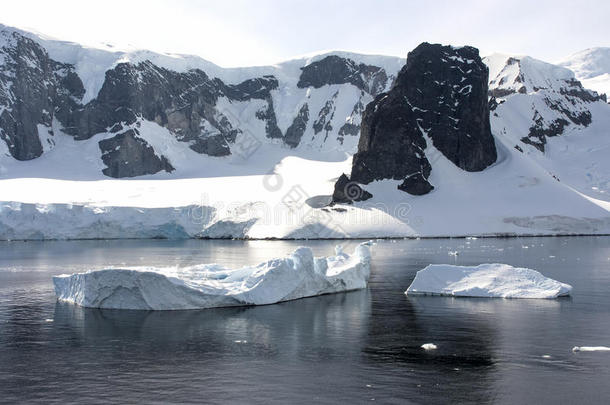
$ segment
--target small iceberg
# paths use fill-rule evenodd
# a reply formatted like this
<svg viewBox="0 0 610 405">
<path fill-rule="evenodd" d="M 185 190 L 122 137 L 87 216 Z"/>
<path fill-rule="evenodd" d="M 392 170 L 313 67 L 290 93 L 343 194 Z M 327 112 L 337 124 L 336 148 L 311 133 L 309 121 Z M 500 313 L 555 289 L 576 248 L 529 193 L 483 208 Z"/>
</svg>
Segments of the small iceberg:
<svg viewBox="0 0 610 405">
<path fill-rule="evenodd" d="M 230 269 L 214 264 L 199 265 L 186 268 L 158 268 L 106 269 L 53 277 L 55 292 L 58 300 L 72 303 L 85 307 L 116 309 L 151 310 L 173 310 L 272 304 L 301 298 L 366 288 L 370 273 L 371 250 L 366 242 L 357 246 L 353 255 L 347 255 L 338 247 L 335 256 L 314 258 L 311 248 L 300 247 L 287 257 L 270 260 L 256 266 L 237 269 Z"/>
<path fill-rule="evenodd" d="M 427 343 L 422 345 L 421 344 L 421 348 L 425 350 L 436 350 L 437 348 L 437 346 L 435 344 L 431 343 Z"/>
<path fill-rule="evenodd" d="M 546 277 L 534 270 L 526 268 L 519 268 L 504 264 L 482 264 L 478 266 L 430 265 L 416 273 L 416 277 L 405 293 L 409 295 L 434 295 L 464 297 L 534 298 L 549 299 L 570 295 L 572 286 Z"/>
<path fill-rule="evenodd" d="M 610 351 L 610 347 L 602 346 L 576 346 L 571 350 L 574 352 L 587 352 L 606 351 Z"/>
</svg>

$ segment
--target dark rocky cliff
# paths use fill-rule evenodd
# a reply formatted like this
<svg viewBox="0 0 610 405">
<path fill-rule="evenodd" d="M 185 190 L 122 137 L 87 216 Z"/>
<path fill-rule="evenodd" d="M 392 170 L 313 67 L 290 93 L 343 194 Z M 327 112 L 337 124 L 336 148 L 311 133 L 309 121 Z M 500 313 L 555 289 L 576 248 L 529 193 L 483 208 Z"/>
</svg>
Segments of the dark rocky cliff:
<svg viewBox="0 0 610 405">
<path fill-rule="evenodd" d="M 331 55 L 312 63 L 302 68 L 302 72 L 297 86 L 301 88 L 310 87 L 319 88 L 326 85 L 350 83 L 361 90 L 373 95 L 378 94 L 385 89 L 388 79 L 386 72 L 381 67 L 363 64 L 359 64 L 348 58 L 343 58 L 335 55 Z"/>
<path fill-rule="evenodd" d="M 350 181 L 362 184 L 385 179 L 403 180 L 397 188 L 414 195 L 426 194 L 434 188 L 428 179 L 433 168 L 424 152 L 430 143 L 458 167 L 466 171 L 481 171 L 496 161 L 497 153 L 489 122 L 488 89 L 488 70 L 482 61 L 476 48 L 468 47 L 457 48 L 435 44 L 423 43 L 408 54 L 407 62 L 398 75 L 390 91 L 379 95 L 367 106 L 363 116 L 358 151 L 354 156 Z M 336 190 L 337 196 L 342 193 Z"/>
<path fill-rule="evenodd" d="M 18 160 L 31 160 L 41 155 L 45 146 L 41 142 L 52 142 L 52 124 L 54 118 L 65 119 L 73 114 L 78 107 L 78 102 L 85 92 L 81 81 L 75 73 L 72 66 L 54 61 L 48 57 L 47 52 L 34 41 L 18 34 L 0 30 L 0 42 L 8 44 L 0 49 L 0 61 L 4 62 L 0 68 L 0 139 L 5 141 L 12 156 Z M 39 125 L 43 126 L 48 133 L 41 139 L 39 132 Z"/>
</svg>

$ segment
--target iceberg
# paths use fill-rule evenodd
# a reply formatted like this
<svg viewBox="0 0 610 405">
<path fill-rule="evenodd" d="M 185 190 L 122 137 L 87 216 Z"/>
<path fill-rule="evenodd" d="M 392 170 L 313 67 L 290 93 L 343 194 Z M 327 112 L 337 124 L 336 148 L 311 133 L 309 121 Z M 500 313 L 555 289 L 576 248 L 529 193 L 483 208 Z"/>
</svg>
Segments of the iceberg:
<svg viewBox="0 0 610 405">
<path fill-rule="evenodd" d="M 338 245 L 335 256 L 314 258 L 311 248 L 300 247 L 287 257 L 270 260 L 255 266 L 231 269 L 215 264 L 198 265 L 184 268 L 142 268 L 106 269 L 53 277 L 55 292 L 58 300 L 86 307 L 114 309 L 151 310 L 174 310 L 270 304 L 325 294 L 341 292 L 366 288 L 370 273 L 371 254 L 368 242 L 357 246 L 352 255 L 345 254 Z"/>
<path fill-rule="evenodd" d="M 416 273 L 416 277 L 405 293 L 409 295 L 434 295 L 464 297 L 534 298 L 549 299 L 570 295 L 572 286 L 546 277 L 537 271 L 531 269 L 514 267 L 506 264 L 482 264 L 477 266 L 444 265 L 430 265 Z"/>
</svg>

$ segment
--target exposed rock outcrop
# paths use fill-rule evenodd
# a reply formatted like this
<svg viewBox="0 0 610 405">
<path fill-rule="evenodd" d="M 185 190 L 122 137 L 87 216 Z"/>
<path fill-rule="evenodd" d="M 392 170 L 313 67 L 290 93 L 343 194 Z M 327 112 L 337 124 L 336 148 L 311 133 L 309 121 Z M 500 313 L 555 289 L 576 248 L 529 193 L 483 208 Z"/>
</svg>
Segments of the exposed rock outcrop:
<svg viewBox="0 0 610 405">
<path fill-rule="evenodd" d="M 381 68 L 376 66 L 368 65 L 362 63 L 358 64 L 349 58 L 345 58 L 335 55 L 330 55 L 320 60 L 301 68 L 302 72 L 297 86 L 301 88 L 310 87 L 319 88 L 326 85 L 349 83 L 366 92 L 372 95 L 378 94 L 385 89 L 388 81 L 388 77 L 385 71 Z"/>
<path fill-rule="evenodd" d="M 308 105 L 306 102 L 300 109 L 298 113 L 290 127 L 286 130 L 286 134 L 284 138 L 285 142 L 290 146 L 294 148 L 299 144 L 302 137 L 306 129 L 309 119 L 309 110 Z"/>
<path fill-rule="evenodd" d="M 426 148 L 433 146 L 458 167 L 466 171 L 481 171 L 496 161 L 497 153 L 489 122 L 488 85 L 488 69 L 483 63 L 476 48 L 468 47 L 457 48 L 435 44 L 423 43 L 409 53 L 406 64 L 398 75 L 391 90 L 378 96 L 367 106 L 363 116 L 358 151 L 354 156 L 350 180 L 364 185 L 376 180 L 391 179 L 404 181 L 397 188 L 414 195 L 421 195 L 430 192 L 433 188 L 428 179 L 433 168 L 426 155 Z"/>
<path fill-rule="evenodd" d="M 154 150 L 144 139 L 140 138 L 138 130 L 134 129 L 130 129 L 111 138 L 103 140 L 99 142 L 99 147 L 102 152 L 102 160 L 108 167 L 102 170 L 105 175 L 115 178 L 134 177 L 149 174 L 153 174 L 163 170 L 171 173 L 174 169 L 167 159 L 163 156 L 157 156 Z"/>
<path fill-rule="evenodd" d="M 270 91 L 279 85 L 274 77 L 264 77 L 245 81 L 237 85 L 226 85 L 218 79 L 210 79 L 203 70 L 195 69 L 181 73 L 159 67 L 148 61 L 137 64 L 123 63 L 106 72 L 106 78 L 97 98 L 85 106 L 74 118 L 74 125 L 66 127 L 66 132 L 78 139 L 87 139 L 98 133 L 109 131 L 116 123 L 133 124 L 140 117 L 154 122 L 169 129 L 179 140 L 188 142 L 193 150 L 213 156 L 222 156 L 230 154 L 229 144 L 233 142 L 240 130 L 234 127 L 229 118 L 217 108 L 218 98 L 225 97 L 231 101 L 270 100 Z M 268 125 L 274 125 L 274 114 L 260 116 L 259 118 L 268 121 Z M 269 103 L 269 109 L 273 112 L 273 106 Z"/>
<path fill-rule="evenodd" d="M 371 198 L 372 194 L 363 189 L 356 183 L 352 181 L 343 173 L 336 182 L 332 198 L 332 203 L 337 203 L 350 204 L 354 202 L 367 200 Z"/>
<path fill-rule="evenodd" d="M 5 141 L 12 156 L 18 160 L 29 160 L 39 157 L 45 148 L 50 148 L 54 145 L 52 126 L 54 118 L 63 120 L 72 115 L 78 106 L 77 102 L 84 96 L 83 84 L 73 70 L 73 66 L 57 62 L 49 58 L 48 53 L 34 41 L 18 34 L 0 30 L 0 77 L 0 139 Z"/>
</svg>

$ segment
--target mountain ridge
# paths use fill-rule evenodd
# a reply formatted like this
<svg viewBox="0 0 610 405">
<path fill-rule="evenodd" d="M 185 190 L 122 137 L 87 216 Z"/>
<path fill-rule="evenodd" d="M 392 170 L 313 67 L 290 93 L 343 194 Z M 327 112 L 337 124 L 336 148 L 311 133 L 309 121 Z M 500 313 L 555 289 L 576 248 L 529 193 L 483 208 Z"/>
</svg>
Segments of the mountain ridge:
<svg viewBox="0 0 610 405">
<path fill-rule="evenodd" d="M 417 154 L 397 154 L 392 147 L 375 159 L 427 160 L 431 169 L 421 171 L 431 187 L 411 195 L 398 188 L 406 178 L 389 171 L 365 184 L 342 177 L 353 167 L 364 116 L 394 85 L 394 78 L 405 64 L 405 59 L 325 54 L 276 67 L 230 70 L 223 79 L 204 69 L 171 70 L 144 58 L 145 53 L 133 54 L 104 71 L 99 93 L 88 101 L 86 94 L 92 82 L 78 75 L 77 67 L 51 58 L 53 54 L 75 57 L 74 48 L 57 47 L 49 52 L 37 42 L 17 34 L 10 46 L 0 45 L 0 118 L 0 239 L 31 239 L 134 236 L 139 234 L 173 238 L 191 237 L 290 238 L 583 234 L 610 233 L 610 164 L 606 158 L 610 150 L 610 105 L 598 94 L 583 87 L 569 70 L 527 57 L 513 56 L 492 57 L 478 72 L 490 70 L 488 93 L 479 96 L 475 104 L 488 108 L 495 155 L 484 154 L 479 166 L 460 145 L 468 145 L 468 124 L 482 118 L 481 114 L 448 115 L 459 129 L 420 135 Z M 452 88 L 465 92 L 458 102 L 468 106 L 471 92 L 459 83 L 479 83 L 470 69 L 459 66 L 463 75 L 429 88 L 440 92 L 428 101 L 418 99 L 417 87 L 407 90 L 430 71 L 424 67 L 403 83 L 411 107 L 422 109 L 413 117 L 426 131 L 436 125 L 432 116 L 443 111 L 440 106 Z M 329 205 L 337 179 L 345 187 L 357 185 L 356 193 L 369 199 Z M 94 58 L 82 58 L 81 67 L 105 68 Z M 100 79 L 93 68 L 90 79 Z M 21 152 L 25 160 L 13 158 Z"/>
<path fill-rule="evenodd" d="M 5 94 L 14 96 L 7 88 L 27 88 L 13 85 L 20 79 L 16 75 L 22 65 L 34 64 L 29 76 L 20 80 L 50 82 L 48 77 L 39 75 L 49 70 L 42 65 L 70 62 L 65 65 L 74 79 L 72 96 L 64 100 L 54 100 L 56 94 L 70 91 L 56 83 L 46 89 L 53 106 L 45 107 L 36 106 L 24 97 L 6 97 L 4 110 L 19 110 L 48 111 L 46 120 L 31 116 L 6 117 L 1 135 L 8 145 L 10 153 L 18 160 L 33 160 L 54 145 L 54 134 L 59 131 L 78 140 L 88 139 L 97 134 L 116 133 L 146 119 L 169 129 L 171 133 L 198 153 L 213 156 L 222 156 L 234 153 L 249 154 L 242 144 L 281 141 L 292 149 L 303 143 L 319 148 L 330 142 L 333 148 L 348 151 L 354 147 L 360 118 L 363 107 L 378 92 L 390 85 L 395 71 L 387 71 L 382 66 L 398 70 L 403 60 L 396 58 L 352 54 L 324 55 L 287 62 L 274 66 L 238 69 L 223 69 L 200 58 L 175 58 L 146 51 L 136 51 L 128 54 L 87 49 L 77 44 L 44 40 L 32 34 L 24 35 L 20 30 L 1 29 L 4 39 L 0 45 L 4 52 L 4 69 L 7 73 L 4 83 Z M 111 170 L 103 171 L 114 177 L 154 174 L 153 168 L 145 163 L 139 169 Z M 33 122 L 46 128 L 46 146 L 40 141 L 43 137 L 32 128 L 22 129 L 19 135 L 10 133 L 9 129 L 19 122 Z M 142 163 L 156 159 L 141 137 L 142 148 L 133 149 L 139 143 L 131 143 L 131 149 Z M 299 78 L 315 67 L 326 75 L 310 86 L 302 83 Z M 19 56 L 27 51 L 10 51 L 25 45 L 38 55 L 36 62 Z M 326 84 L 335 85 L 332 94 L 327 94 Z M 56 104 L 67 106 L 61 112 Z M 374 60 L 379 66 L 365 64 Z M 119 162 L 109 161 L 110 165 L 118 166 Z M 249 106 L 237 104 L 251 101 Z M 182 111 L 184 105 L 189 106 L 187 111 Z M 263 121 L 263 132 L 258 121 Z M 51 128 L 56 117 L 57 125 Z"/>
</svg>

